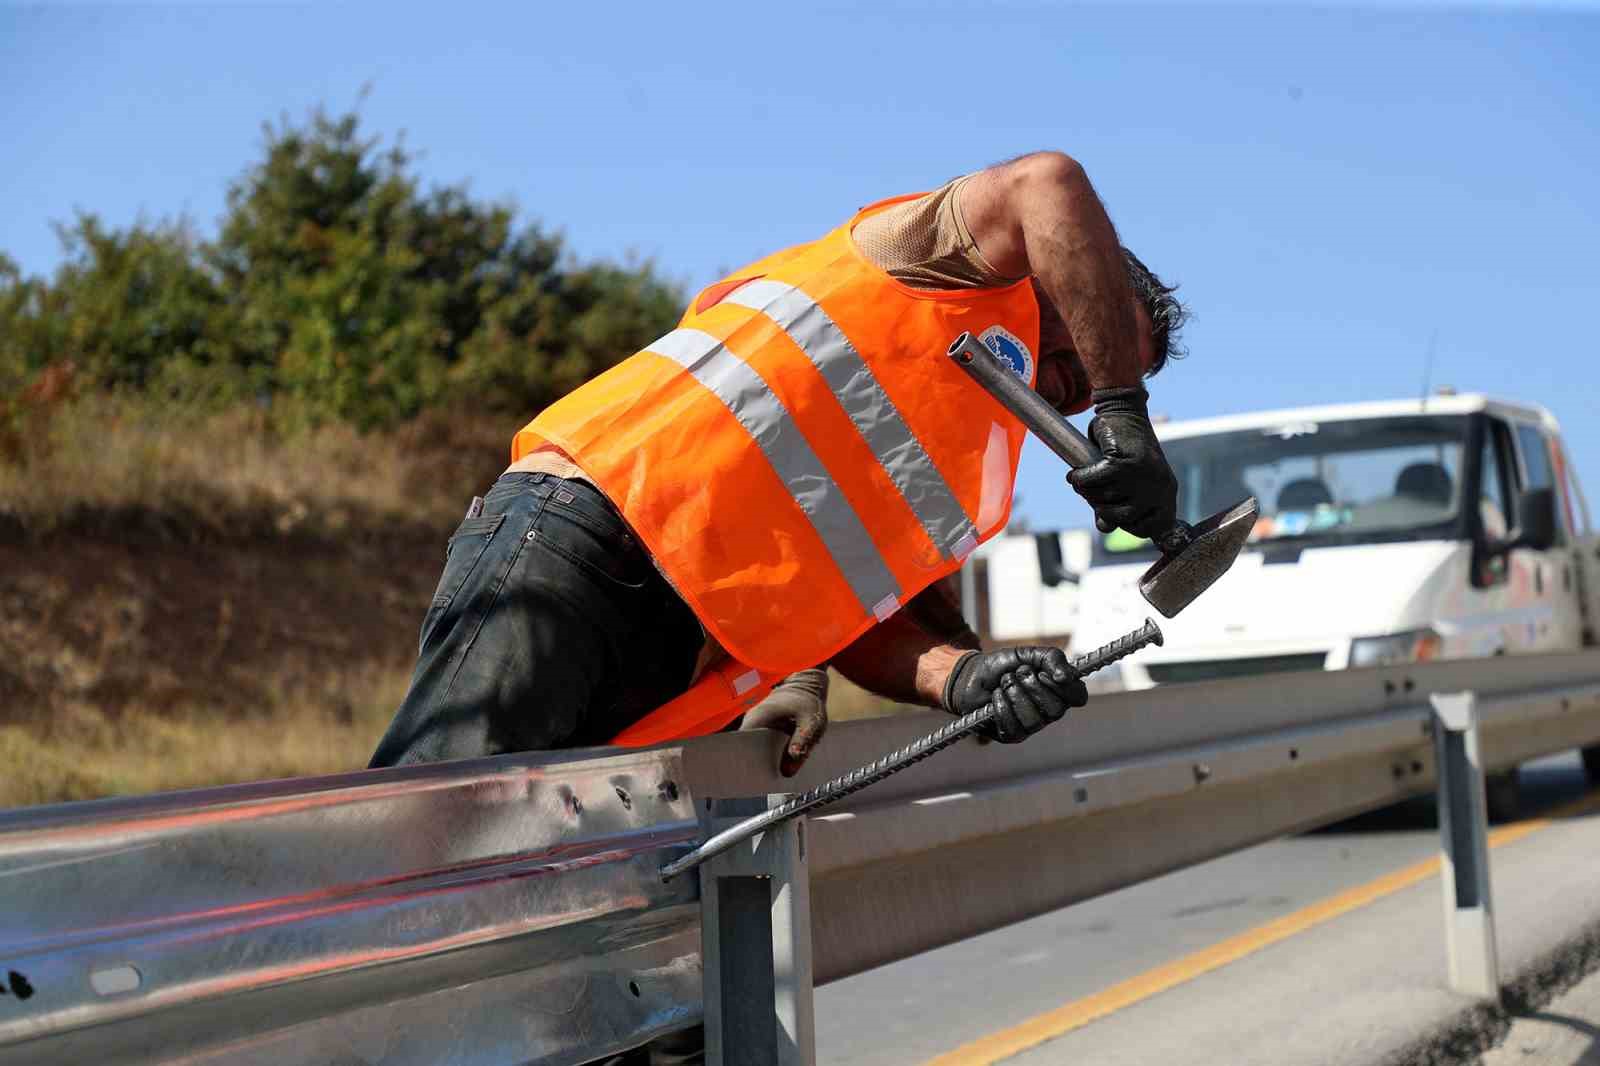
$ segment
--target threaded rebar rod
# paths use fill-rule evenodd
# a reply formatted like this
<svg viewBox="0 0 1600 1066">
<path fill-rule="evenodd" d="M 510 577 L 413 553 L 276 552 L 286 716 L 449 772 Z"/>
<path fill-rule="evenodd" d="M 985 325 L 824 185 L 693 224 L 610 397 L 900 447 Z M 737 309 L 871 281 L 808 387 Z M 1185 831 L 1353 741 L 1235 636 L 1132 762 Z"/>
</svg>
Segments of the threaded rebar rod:
<svg viewBox="0 0 1600 1066">
<path fill-rule="evenodd" d="M 743 820 L 718 833 L 693 850 L 661 868 L 663 882 L 698 865 L 742 841 L 777 824 L 836 801 L 922 761 L 986 724 L 994 715 L 992 702 L 893 752 L 798 795 L 769 810 Z M 1113 663 L 1150 644 L 1161 644 L 1163 635 L 1154 621 L 1147 618 L 1141 627 L 1071 662 L 1073 676 L 1080 678 Z"/>
</svg>

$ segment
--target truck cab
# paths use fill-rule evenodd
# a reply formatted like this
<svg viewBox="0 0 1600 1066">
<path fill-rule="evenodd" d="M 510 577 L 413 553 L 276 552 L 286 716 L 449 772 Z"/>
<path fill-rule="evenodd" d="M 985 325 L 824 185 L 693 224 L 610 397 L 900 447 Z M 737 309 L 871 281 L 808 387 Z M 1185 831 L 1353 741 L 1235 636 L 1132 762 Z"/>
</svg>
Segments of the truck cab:
<svg viewBox="0 0 1600 1066">
<path fill-rule="evenodd" d="M 1147 649 L 1121 664 L 1120 683 L 1127 688 L 1297 670 L 1333 670 L 1435 659 L 1567 650 L 1593 642 L 1600 610 L 1600 564 L 1587 506 L 1553 416 L 1538 407 L 1470 394 L 1415 400 L 1312 407 L 1165 424 L 1157 430 L 1179 483 L 1179 514 L 1193 522 L 1254 494 L 1262 509 L 1249 543 L 1230 572 L 1176 618 L 1163 622 L 1166 645 Z M 1130 629 L 1150 612 L 1135 588 L 1138 577 L 1158 556 L 1151 543 L 1121 531 L 1092 537 L 1088 569 L 1075 576 L 1079 583 L 1072 647 L 1092 648 Z M 1040 545 L 1041 571 L 1048 581 L 1060 547 Z"/>
</svg>

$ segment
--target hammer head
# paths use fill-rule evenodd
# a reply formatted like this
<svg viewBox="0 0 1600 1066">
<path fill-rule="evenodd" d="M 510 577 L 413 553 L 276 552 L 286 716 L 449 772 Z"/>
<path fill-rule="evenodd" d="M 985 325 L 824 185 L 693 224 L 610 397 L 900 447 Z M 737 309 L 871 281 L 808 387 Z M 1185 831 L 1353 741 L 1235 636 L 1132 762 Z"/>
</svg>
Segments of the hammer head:
<svg viewBox="0 0 1600 1066">
<path fill-rule="evenodd" d="M 1231 568 L 1260 515 L 1258 501 L 1252 496 L 1229 509 L 1214 515 L 1191 527 L 1190 543 L 1174 554 L 1164 555 L 1146 571 L 1139 581 L 1139 590 L 1148 603 L 1168 619 L 1174 617 Z"/>
</svg>

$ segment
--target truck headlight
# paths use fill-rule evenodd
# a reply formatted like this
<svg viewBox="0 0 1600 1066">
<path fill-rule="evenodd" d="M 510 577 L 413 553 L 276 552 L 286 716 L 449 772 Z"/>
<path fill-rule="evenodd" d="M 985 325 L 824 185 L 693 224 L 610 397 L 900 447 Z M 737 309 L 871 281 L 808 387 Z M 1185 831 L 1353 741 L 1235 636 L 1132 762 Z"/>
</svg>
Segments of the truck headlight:
<svg viewBox="0 0 1600 1066">
<path fill-rule="evenodd" d="M 1426 627 L 1394 634 L 1352 640 L 1349 661 L 1349 667 L 1379 666 L 1419 662 L 1436 658 L 1441 648 L 1441 638 L 1433 629 Z"/>
</svg>

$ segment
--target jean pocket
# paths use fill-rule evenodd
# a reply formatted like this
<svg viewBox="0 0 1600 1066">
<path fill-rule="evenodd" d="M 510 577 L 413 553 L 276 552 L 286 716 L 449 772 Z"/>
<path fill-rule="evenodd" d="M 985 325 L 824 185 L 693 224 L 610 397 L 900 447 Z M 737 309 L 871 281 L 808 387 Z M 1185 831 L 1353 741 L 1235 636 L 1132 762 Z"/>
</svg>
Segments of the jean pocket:
<svg viewBox="0 0 1600 1066">
<path fill-rule="evenodd" d="M 435 607 L 446 606 L 452 601 L 474 569 L 507 516 L 499 514 L 465 518 L 447 541 L 445 566 L 432 602 Z"/>
<path fill-rule="evenodd" d="M 470 577 L 477 568 L 495 534 L 503 523 L 506 515 L 496 515 L 465 518 L 447 541 L 445 565 L 431 602 L 423 620 L 419 637 L 419 655 L 426 649 L 430 635 L 449 609 Z"/>
<path fill-rule="evenodd" d="M 621 525 L 609 534 L 601 534 L 589 520 L 553 503 L 542 512 L 538 522 L 535 542 L 574 564 L 577 568 L 599 584 L 630 590 L 642 588 L 655 572 L 650 559 Z"/>
</svg>

